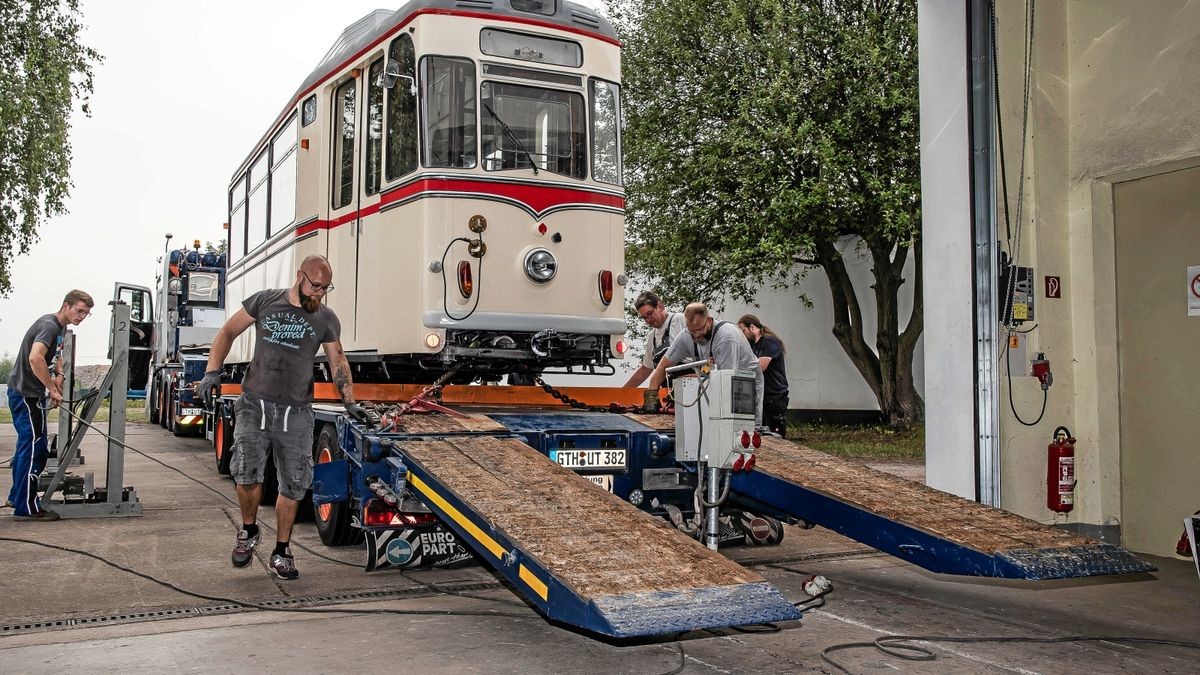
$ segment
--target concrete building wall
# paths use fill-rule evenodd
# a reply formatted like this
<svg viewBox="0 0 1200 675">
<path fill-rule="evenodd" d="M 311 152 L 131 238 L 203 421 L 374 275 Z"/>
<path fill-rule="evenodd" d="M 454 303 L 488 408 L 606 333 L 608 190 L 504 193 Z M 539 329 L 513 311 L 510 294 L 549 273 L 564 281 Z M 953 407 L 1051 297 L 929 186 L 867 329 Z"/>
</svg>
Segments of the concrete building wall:
<svg viewBox="0 0 1200 675">
<path fill-rule="evenodd" d="M 1020 264 L 1035 268 L 1038 328 L 1028 335 L 1027 354 L 1045 351 L 1055 376 L 1042 422 L 1033 427 L 1020 426 L 1009 409 L 1006 379 L 1001 369 L 1002 507 L 1036 519 L 1100 526 L 1121 523 L 1121 461 L 1116 285 L 1112 198 L 1113 184 L 1200 163 L 1200 3 L 1183 0 L 1047 0 L 1036 5 Z M 1025 3 L 998 3 L 1001 107 L 1014 229 L 1020 166 Z M 1075 510 L 1067 516 L 1056 516 L 1045 507 L 1045 453 L 1053 428 L 1067 425 L 1079 440 L 1076 464 L 1078 482 Z M 948 427 L 961 434 L 961 405 L 940 409 L 937 398 L 960 389 L 973 373 L 952 373 L 950 385 L 928 383 L 930 483 L 938 487 L 963 481 L 961 461 L 947 459 L 956 478 L 937 482 L 935 435 Z M 928 244 L 941 238 L 970 243 L 951 196 L 930 200 L 952 185 L 930 184 L 932 172 L 924 177 L 926 260 L 936 259 Z M 936 149 L 938 124 L 957 125 L 945 112 L 966 97 L 944 84 L 943 99 L 926 104 L 928 80 L 924 69 L 951 70 L 949 65 L 927 62 L 926 44 L 922 44 L 922 150 Z M 950 316 L 928 314 L 927 343 L 935 350 L 935 336 L 955 328 L 960 293 L 927 284 L 925 306 L 953 305 Z M 935 18 L 953 35 L 958 2 L 923 1 L 921 38 L 937 37 Z M 1011 381 L 1015 407 L 1025 419 L 1036 418 L 1043 396 L 1035 379 L 1022 375 Z M 1046 274 L 1062 277 L 1063 299 L 1046 299 L 1042 285 Z M 965 50 L 943 45 L 941 56 L 946 59 L 956 50 L 964 68 Z M 923 166 L 937 155 L 926 154 Z M 1006 237 L 1001 216 L 1000 238 Z"/>
</svg>

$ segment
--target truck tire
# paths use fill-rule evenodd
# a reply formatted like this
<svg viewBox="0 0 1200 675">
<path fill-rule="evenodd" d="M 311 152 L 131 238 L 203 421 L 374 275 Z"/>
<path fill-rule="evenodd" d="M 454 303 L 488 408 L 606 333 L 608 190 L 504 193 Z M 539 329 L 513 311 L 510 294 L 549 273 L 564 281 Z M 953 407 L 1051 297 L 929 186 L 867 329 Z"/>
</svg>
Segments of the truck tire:
<svg viewBox="0 0 1200 675">
<path fill-rule="evenodd" d="M 164 421 L 164 428 L 174 433 L 175 429 L 175 408 L 174 404 L 175 392 L 175 387 L 173 382 L 166 387 L 163 411 Z"/>
<path fill-rule="evenodd" d="M 167 429 L 167 406 L 166 404 L 169 385 L 160 385 L 158 392 L 158 423 L 161 428 Z"/>
<path fill-rule="evenodd" d="M 156 424 L 159 422 L 158 399 L 158 395 L 157 377 L 152 377 L 150 388 L 146 398 L 148 422 L 151 424 Z"/>
<path fill-rule="evenodd" d="M 343 546 L 361 543 L 363 536 L 363 532 L 351 523 L 352 510 L 352 502 L 343 502 L 319 505 L 314 507 L 314 521 L 322 542 L 328 546 Z M 314 463 L 318 464 L 343 459 L 344 453 L 337 441 L 336 427 L 331 424 L 323 424 L 318 434 L 314 448 Z"/>
<path fill-rule="evenodd" d="M 216 471 L 220 475 L 231 475 L 230 464 L 232 453 L 233 436 L 230 421 L 221 413 L 219 403 L 213 417 L 214 421 L 214 450 Z"/>
</svg>

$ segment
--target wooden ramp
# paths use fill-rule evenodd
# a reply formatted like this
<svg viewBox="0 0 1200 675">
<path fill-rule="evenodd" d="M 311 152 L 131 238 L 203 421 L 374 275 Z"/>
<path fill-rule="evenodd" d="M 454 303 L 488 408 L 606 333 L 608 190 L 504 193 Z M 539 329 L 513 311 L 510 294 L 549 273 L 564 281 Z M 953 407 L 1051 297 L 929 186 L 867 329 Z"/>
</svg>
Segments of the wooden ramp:
<svg viewBox="0 0 1200 675">
<path fill-rule="evenodd" d="M 1143 572 L 1157 569 L 1123 549 L 1042 524 L 775 437 L 766 437 L 758 453 L 757 468 L 754 472 L 734 474 L 732 488 L 735 493 L 842 534 L 936 572 L 1021 579 L 1046 579 Z"/>
<path fill-rule="evenodd" d="M 773 585 L 747 570 L 555 463 L 517 439 L 474 437 L 394 441 L 393 450 L 406 466 L 408 488 L 549 618 L 609 636 L 623 638 L 794 619 L 801 616 Z"/>
</svg>

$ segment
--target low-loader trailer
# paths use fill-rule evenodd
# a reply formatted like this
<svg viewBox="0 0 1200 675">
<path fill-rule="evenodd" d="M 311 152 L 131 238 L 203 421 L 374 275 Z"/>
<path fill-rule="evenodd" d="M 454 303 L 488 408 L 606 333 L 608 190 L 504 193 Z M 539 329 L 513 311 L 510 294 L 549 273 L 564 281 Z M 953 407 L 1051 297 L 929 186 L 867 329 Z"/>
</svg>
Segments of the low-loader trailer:
<svg viewBox="0 0 1200 675">
<path fill-rule="evenodd" d="M 622 638 L 800 618 L 792 602 L 763 578 L 718 554 L 721 545 L 779 543 L 786 524 L 821 525 L 937 573 L 1035 580 L 1139 572 L 1155 569 L 1122 549 L 1082 537 L 821 453 L 766 433 L 753 425 L 753 375 L 690 365 L 700 376 L 675 380 L 675 413 L 653 414 L 640 410 L 640 390 L 582 388 L 559 391 L 549 387 L 449 386 L 435 390 L 405 385 L 355 385 L 359 399 L 373 401 L 378 422 L 370 428 L 346 418 L 339 404 L 315 404 L 313 503 L 321 541 L 332 546 L 362 544 L 367 551 L 367 569 L 483 563 L 509 579 L 512 587 L 550 619 L 610 637 Z M 218 460 L 229 457 L 237 385 L 226 385 L 210 426 Z M 333 399 L 331 385 L 317 384 L 317 399 Z"/>
</svg>

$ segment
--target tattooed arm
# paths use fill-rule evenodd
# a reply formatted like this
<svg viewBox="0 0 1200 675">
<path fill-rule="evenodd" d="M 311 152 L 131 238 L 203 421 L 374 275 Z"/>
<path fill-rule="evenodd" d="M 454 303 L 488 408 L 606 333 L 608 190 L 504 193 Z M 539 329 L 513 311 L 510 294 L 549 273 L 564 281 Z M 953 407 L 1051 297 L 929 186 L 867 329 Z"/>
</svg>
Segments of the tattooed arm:
<svg viewBox="0 0 1200 675">
<path fill-rule="evenodd" d="M 339 340 L 322 344 L 330 367 L 333 382 L 341 400 L 347 406 L 355 403 L 350 367 Z"/>
</svg>

